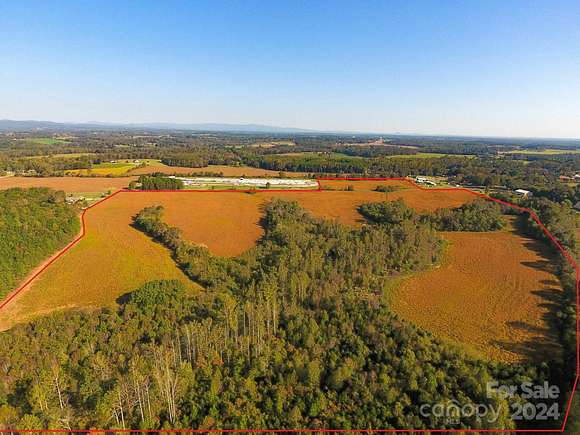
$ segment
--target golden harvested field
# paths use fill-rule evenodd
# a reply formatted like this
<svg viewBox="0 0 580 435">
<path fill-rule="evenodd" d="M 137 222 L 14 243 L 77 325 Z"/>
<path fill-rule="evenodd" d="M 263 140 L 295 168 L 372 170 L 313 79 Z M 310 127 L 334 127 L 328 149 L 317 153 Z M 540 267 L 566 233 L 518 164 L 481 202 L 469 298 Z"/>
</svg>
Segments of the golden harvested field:
<svg viewBox="0 0 580 435">
<path fill-rule="evenodd" d="M 178 279 L 193 286 L 191 282 L 174 263 L 168 250 L 159 244 L 152 242 L 148 236 L 130 226 L 132 216 L 146 205 L 155 204 L 157 200 L 148 201 L 145 197 L 135 201 L 131 200 L 147 194 L 121 193 L 90 210 L 85 215 L 86 233 L 83 239 L 47 269 L 26 289 L 19 294 L 10 304 L 3 308 L 0 317 L 0 331 L 18 323 L 39 315 L 57 310 L 76 307 L 94 307 L 110 305 L 121 295 L 135 289 L 146 282 L 158 279 Z"/>
<path fill-rule="evenodd" d="M 2 177 L 0 180 L 0 190 L 16 187 L 28 188 L 33 187 L 48 187 L 57 190 L 62 190 L 68 193 L 81 192 L 105 192 L 111 190 L 117 190 L 127 187 L 130 182 L 138 177 L 112 178 L 64 177 L 48 177 L 42 178 L 38 177 Z"/>
<path fill-rule="evenodd" d="M 424 212 L 433 211 L 439 208 L 449 208 L 458 207 L 466 203 L 474 201 L 477 197 L 467 192 L 461 190 L 453 191 L 440 191 L 436 189 L 424 190 L 420 190 L 409 183 L 404 181 L 391 180 L 385 181 L 357 181 L 335 180 L 320 180 L 321 188 L 326 188 L 337 189 L 334 191 L 324 191 L 333 194 L 339 199 L 338 211 L 343 212 L 344 202 L 352 204 L 346 206 L 349 210 L 365 202 L 403 199 L 406 204 L 420 212 Z M 390 186 L 396 189 L 394 192 L 384 193 L 374 191 L 378 185 Z M 354 191 L 340 191 L 350 185 L 354 187 Z"/>
<path fill-rule="evenodd" d="M 353 187 L 355 191 L 374 191 L 379 186 L 390 186 L 396 189 L 407 189 L 412 188 L 412 185 L 408 182 L 396 180 L 379 181 L 365 180 L 360 181 L 340 180 L 320 180 L 320 184 L 323 189 L 338 190 L 345 190 L 349 185 Z"/>
<path fill-rule="evenodd" d="M 511 225 L 509 230 L 489 233 L 443 233 L 450 244 L 444 264 L 437 268 L 405 279 L 392 297 L 392 308 L 404 318 L 442 338 L 454 340 L 489 358 L 508 362 L 526 360 L 544 361 L 558 355 L 560 351 L 554 329 L 550 324 L 551 313 L 562 291 L 557 278 L 552 271 L 548 248 L 538 242 L 523 236 Z"/>
</svg>

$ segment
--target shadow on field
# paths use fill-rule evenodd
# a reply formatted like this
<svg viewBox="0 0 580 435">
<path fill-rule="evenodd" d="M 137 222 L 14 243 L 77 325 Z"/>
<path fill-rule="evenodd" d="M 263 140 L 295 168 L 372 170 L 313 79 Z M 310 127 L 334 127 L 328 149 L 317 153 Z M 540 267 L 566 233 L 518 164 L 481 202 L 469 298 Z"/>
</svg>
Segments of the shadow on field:
<svg viewBox="0 0 580 435">
<path fill-rule="evenodd" d="M 563 293 L 558 279 L 545 279 L 540 282 L 543 287 L 530 292 L 542 301 L 538 305 L 546 310 L 542 319 L 545 326 L 540 327 L 519 321 L 508 322 L 507 326 L 517 335 L 519 331 L 531 335 L 535 338 L 517 342 L 495 341 L 494 344 L 505 350 L 519 354 L 530 360 L 538 362 L 560 359 L 562 355 L 562 350 L 559 343 L 558 332 L 559 331 L 557 313 L 561 309 L 563 301 Z M 522 266 L 549 272 L 555 273 L 554 251 L 547 245 L 531 238 L 523 232 L 521 225 L 514 225 L 515 229 L 513 232 L 526 239 L 524 246 L 538 255 L 542 260 L 520 262 Z"/>
<path fill-rule="evenodd" d="M 543 314 L 544 327 L 540 327 L 525 322 L 517 321 L 507 322 L 507 326 L 516 333 L 524 332 L 534 338 L 522 341 L 505 341 L 495 340 L 493 344 L 507 351 L 516 353 L 531 361 L 540 362 L 560 359 L 562 355 L 562 350 L 559 343 L 557 319 L 556 314 L 561 306 L 561 302 L 562 294 L 559 288 L 547 287 L 542 289 L 533 291 L 532 294 L 540 297 L 543 302 L 539 304 L 546 309 L 544 316 Z M 557 282 L 550 280 L 543 281 L 552 284 Z"/>
</svg>

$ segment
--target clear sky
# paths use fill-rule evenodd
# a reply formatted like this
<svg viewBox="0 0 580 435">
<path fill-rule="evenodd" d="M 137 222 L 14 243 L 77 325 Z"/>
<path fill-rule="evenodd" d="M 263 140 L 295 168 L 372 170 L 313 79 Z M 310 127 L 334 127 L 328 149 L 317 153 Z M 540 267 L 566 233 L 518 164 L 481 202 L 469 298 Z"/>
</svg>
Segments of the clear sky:
<svg viewBox="0 0 580 435">
<path fill-rule="evenodd" d="M 560 0 L 368 1 L 286 1 L 282 0 L 198 1 L 145 0 L 51 1 L 0 0 L 0 118 L 65 121 L 254 123 L 320 129 L 415 133 L 561 137 L 580 137 L 580 0 Z"/>
</svg>

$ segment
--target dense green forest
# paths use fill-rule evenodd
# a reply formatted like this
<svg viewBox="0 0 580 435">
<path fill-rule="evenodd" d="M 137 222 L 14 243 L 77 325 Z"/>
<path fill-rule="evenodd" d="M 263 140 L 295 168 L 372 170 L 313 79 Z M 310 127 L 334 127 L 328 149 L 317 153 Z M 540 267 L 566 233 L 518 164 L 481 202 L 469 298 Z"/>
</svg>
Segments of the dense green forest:
<svg viewBox="0 0 580 435">
<path fill-rule="evenodd" d="M 64 193 L 44 188 L 25 189 L 15 188 L 7 190 L 0 191 L 0 299 L 14 289 L 20 281 L 36 266 L 43 260 L 70 242 L 79 231 L 80 227 L 77 211 L 74 207 L 66 204 Z"/>
<path fill-rule="evenodd" d="M 383 294 L 394 276 L 430 266 L 440 257 L 441 241 L 430 224 L 405 217 L 389 225 L 368 225 L 356 230 L 328 221 L 313 218 L 296 204 L 277 200 L 267 205 L 263 221 L 265 234 L 256 247 L 240 257 L 229 259 L 212 256 L 208 250 L 183 240 L 179 231 L 162 222 L 162 207 L 148 207 L 135 216 L 135 225 L 168 247 L 183 270 L 206 289 L 199 294 L 190 294 L 178 281 L 151 282 L 119 299 L 119 307 L 95 312 L 67 311 L 18 326 L 0 336 L 0 362 L 4 382 L 0 384 L 0 417 L 4 428 L 182 428 L 429 428 L 513 428 L 505 398 L 486 395 L 486 382 L 493 380 L 516 385 L 524 381 L 542 382 L 550 373 L 543 367 L 501 365 L 478 360 L 397 318 L 387 307 Z M 420 413 L 422 403 L 444 403 L 453 400 L 460 404 L 488 404 L 503 410 L 495 422 L 463 416 L 458 423 Z"/>
</svg>

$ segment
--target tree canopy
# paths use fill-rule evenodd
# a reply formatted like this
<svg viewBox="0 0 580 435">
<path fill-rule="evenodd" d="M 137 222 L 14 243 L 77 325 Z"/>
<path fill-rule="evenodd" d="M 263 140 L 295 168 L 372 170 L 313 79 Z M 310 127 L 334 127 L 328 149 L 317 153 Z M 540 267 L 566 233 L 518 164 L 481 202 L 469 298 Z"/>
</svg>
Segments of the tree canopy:
<svg viewBox="0 0 580 435">
<path fill-rule="evenodd" d="M 37 188 L 25 189 L 15 188 L 6 190 L 0 192 L 0 299 L 9 292 L 36 266 L 43 260 L 70 242 L 79 231 L 80 225 L 76 209 L 72 206 L 66 204 L 64 192 L 59 192 L 45 188 Z"/>
</svg>

